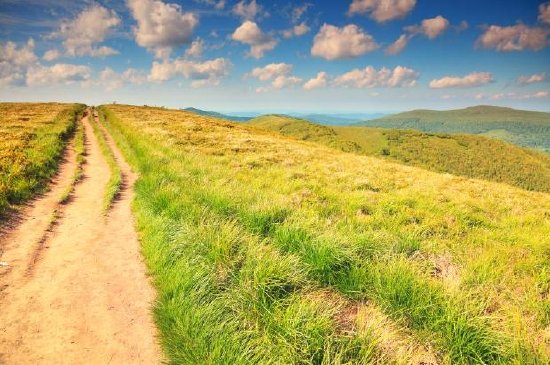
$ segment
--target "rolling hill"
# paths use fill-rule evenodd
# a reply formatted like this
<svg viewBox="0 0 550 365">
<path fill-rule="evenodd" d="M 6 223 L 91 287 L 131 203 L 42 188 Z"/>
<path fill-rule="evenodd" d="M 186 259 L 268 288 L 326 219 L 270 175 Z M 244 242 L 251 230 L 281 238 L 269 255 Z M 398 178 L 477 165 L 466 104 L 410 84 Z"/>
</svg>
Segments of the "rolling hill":
<svg viewBox="0 0 550 365">
<path fill-rule="evenodd" d="M 409 130 L 356 127 L 332 127 L 318 125 L 302 119 L 297 119 L 282 115 L 266 115 L 250 120 L 248 124 L 257 128 L 274 131 L 287 136 L 319 143 L 347 152 L 383 157 L 413 166 L 423 167 L 434 171 L 507 183 L 530 190 L 550 191 L 550 155 L 526 149 L 497 140 L 475 135 L 455 134 L 432 134 Z"/>
<path fill-rule="evenodd" d="M 520 110 L 510 108 L 490 106 L 476 106 L 463 109 L 443 111 L 425 110 L 415 110 L 357 123 L 361 126 L 406 129 L 414 129 L 426 132 L 439 133 L 457 133 L 480 134 L 499 139 L 525 147 L 538 149 L 550 153 L 550 113 Z"/>
</svg>

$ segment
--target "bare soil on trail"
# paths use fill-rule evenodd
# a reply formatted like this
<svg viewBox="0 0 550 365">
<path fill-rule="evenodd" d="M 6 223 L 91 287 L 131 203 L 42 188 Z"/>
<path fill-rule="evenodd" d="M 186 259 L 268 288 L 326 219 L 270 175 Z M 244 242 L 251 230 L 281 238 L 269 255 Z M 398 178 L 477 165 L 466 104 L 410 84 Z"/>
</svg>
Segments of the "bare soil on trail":
<svg viewBox="0 0 550 365">
<path fill-rule="evenodd" d="M 82 119 L 85 128 L 86 144 L 86 162 L 83 167 L 83 179 L 76 185 L 72 197 L 66 205 L 57 204 L 61 193 L 69 186 L 76 167 L 74 152 L 70 149 L 49 192 L 36 200 L 22 212 L 22 222 L 0 237 L 0 261 L 7 262 L 9 266 L 0 268 L 0 364 L 157 364 L 163 360 L 150 310 L 155 294 L 146 275 L 131 212 L 132 188 L 135 176 L 109 136 L 108 143 L 113 150 L 123 173 L 123 189 L 108 215 L 104 216 L 102 210 L 103 194 L 111 172 L 102 155 L 87 116 Z M 58 219 L 52 226 L 50 217 L 57 208 Z"/>
</svg>

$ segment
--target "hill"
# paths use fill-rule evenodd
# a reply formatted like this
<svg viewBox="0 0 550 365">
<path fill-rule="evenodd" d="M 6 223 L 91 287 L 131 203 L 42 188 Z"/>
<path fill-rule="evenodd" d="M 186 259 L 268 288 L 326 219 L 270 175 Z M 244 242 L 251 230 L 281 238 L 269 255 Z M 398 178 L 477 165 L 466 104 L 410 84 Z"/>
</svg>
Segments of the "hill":
<svg viewBox="0 0 550 365">
<path fill-rule="evenodd" d="M 106 126 L 139 177 L 135 185 L 134 210 L 142 251 L 158 294 L 154 310 L 168 362 L 188 364 L 310 364 L 415 363 L 463 364 L 482 363 L 549 363 L 548 328 L 550 321 L 548 300 L 549 194 L 527 191 L 499 183 L 467 179 L 411 167 L 376 158 L 346 153 L 317 144 L 284 137 L 277 133 L 175 110 L 111 105 L 101 107 Z"/>
<path fill-rule="evenodd" d="M 359 123 L 360 126 L 406 129 L 414 129 L 426 132 L 441 133 L 458 133 L 479 134 L 504 140 L 522 146 L 550 152 L 550 113 L 519 110 L 509 108 L 490 106 L 476 106 L 463 109 L 443 111 L 425 110 L 415 110 L 366 121 Z"/>
<path fill-rule="evenodd" d="M 331 114 L 299 114 L 291 113 L 287 115 L 289 115 L 296 118 L 308 120 L 315 123 L 323 125 L 349 125 L 358 123 L 366 119 L 372 119 L 381 117 L 385 114 L 377 113 L 368 114 L 362 113 Z"/>
<path fill-rule="evenodd" d="M 530 190 L 550 192 L 550 155 L 522 148 L 503 142 L 475 135 L 451 134 L 432 134 L 409 130 L 356 127 L 332 127 L 318 125 L 305 120 L 279 115 L 267 115 L 251 119 L 248 124 L 254 127 L 278 132 L 287 136 L 319 143 L 347 152 L 383 157 L 413 166 L 423 167 L 434 171 L 507 183 Z"/>
<path fill-rule="evenodd" d="M 228 115 L 220 113 L 213 111 L 208 111 L 195 108 L 191 107 L 189 107 L 182 110 L 200 115 L 213 117 L 216 118 L 228 120 L 238 122 L 243 122 L 247 121 L 251 119 L 251 117 L 241 117 Z"/>
</svg>

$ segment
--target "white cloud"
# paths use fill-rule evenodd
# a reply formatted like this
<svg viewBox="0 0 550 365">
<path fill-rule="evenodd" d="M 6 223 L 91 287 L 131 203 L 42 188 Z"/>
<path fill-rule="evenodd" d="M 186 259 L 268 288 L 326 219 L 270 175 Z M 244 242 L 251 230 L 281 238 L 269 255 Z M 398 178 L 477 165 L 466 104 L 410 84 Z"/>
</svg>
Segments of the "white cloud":
<svg viewBox="0 0 550 365">
<path fill-rule="evenodd" d="M 277 44 L 277 40 L 265 33 L 264 34 L 255 22 L 247 20 L 236 29 L 232 35 L 232 39 L 239 42 L 250 45 L 249 55 L 257 59 L 262 58 L 265 52 L 274 49 Z"/>
<path fill-rule="evenodd" d="M 258 92 L 266 92 L 275 89 L 280 89 L 297 85 L 302 83 L 303 79 L 290 75 L 293 69 L 292 65 L 284 63 L 273 63 L 262 67 L 257 67 L 252 70 L 249 75 L 261 81 L 271 81 L 271 87 L 260 87 L 255 90 Z"/>
<path fill-rule="evenodd" d="M 400 53 L 407 45 L 412 36 L 407 34 L 402 34 L 399 38 L 385 49 L 385 53 L 389 55 L 394 55 Z"/>
<path fill-rule="evenodd" d="M 347 25 L 341 28 L 332 25 L 324 24 L 318 33 L 315 37 L 311 52 L 312 56 L 321 57 L 330 60 L 332 60 L 357 57 L 379 48 L 373 37 L 354 24 Z"/>
<path fill-rule="evenodd" d="M 108 91 L 110 91 L 122 87 L 125 83 L 136 84 L 140 84 L 144 83 L 147 79 L 147 75 L 143 72 L 132 68 L 130 68 L 119 74 L 110 68 L 108 67 L 101 71 L 98 84 L 104 87 Z"/>
<path fill-rule="evenodd" d="M 63 44 L 69 56 L 82 56 L 103 57 L 118 54 L 116 50 L 107 46 L 95 47 L 96 44 L 103 42 L 113 29 L 119 25 L 121 21 L 117 14 L 113 10 L 109 10 L 97 4 L 94 4 L 83 10 L 73 21 L 63 21 L 60 26 L 57 32 L 51 33 L 51 37 L 63 39 Z"/>
<path fill-rule="evenodd" d="M 430 39 L 434 39 L 444 33 L 450 26 L 450 22 L 445 18 L 439 15 L 433 18 L 425 19 L 419 25 L 415 25 L 406 27 L 405 30 L 413 34 L 422 34 Z"/>
<path fill-rule="evenodd" d="M 539 5 L 539 15 L 538 17 L 539 21 L 544 22 L 542 23 L 550 24 L 550 3 L 547 3 Z"/>
<path fill-rule="evenodd" d="M 315 77 L 309 80 L 304 84 L 303 88 L 306 90 L 312 90 L 318 88 L 322 88 L 326 86 L 328 81 L 328 77 L 326 72 L 319 72 Z"/>
<path fill-rule="evenodd" d="M 37 65 L 31 67 L 27 70 L 26 77 L 26 82 L 28 86 L 61 84 L 68 84 L 76 82 L 89 80 L 91 76 L 91 70 L 88 66 L 69 64 L 55 64 L 55 65 L 48 67 Z"/>
<path fill-rule="evenodd" d="M 477 40 L 476 45 L 480 47 L 494 49 L 498 51 L 521 51 L 527 49 L 534 50 L 538 50 L 542 49 L 548 45 L 548 36 L 550 33 L 550 29 L 538 27 L 529 27 L 523 24 L 503 27 L 494 25 L 487 27 L 484 33 Z"/>
<path fill-rule="evenodd" d="M 258 16 L 265 15 L 262 6 L 257 4 L 256 0 L 252 0 L 247 4 L 245 0 L 242 0 L 234 6 L 232 10 L 235 15 L 239 16 L 245 20 L 254 20 Z"/>
<path fill-rule="evenodd" d="M 177 76 L 181 76 L 192 81 L 191 86 L 198 87 L 209 85 L 218 85 L 223 77 L 227 76 L 232 66 L 231 62 L 227 59 L 223 58 L 216 58 L 218 59 L 209 60 L 202 62 L 195 62 L 183 59 L 179 59 L 172 61 L 154 62 L 148 77 L 149 80 L 159 82 L 171 79 Z"/>
<path fill-rule="evenodd" d="M 520 76 L 517 80 L 518 83 L 522 85 L 526 85 L 530 84 L 543 82 L 546 81 L 547 77 L 546 73 L 541 73 L 537 74 L 527 75 Z"/>
<path fill-rule="evenodd" d="M 133 28 L 136 43 L 154 53 L 156 58 L 167 59 L 174 48 L 190 42 L 193 32 L 199 21 L 197 16 L 190 12 L 184 12 L 180 5 L 169 3 L 165 3 L 159 0 L 127 0 L 127 5 L 131 11 L 132 15 L 137 22 L 137 26 Z"/>
<path fill-rule="evenodd" d="M 299 22 L 302 17 L 305 13 L 312 5 L 313 4 L 308 3 L 304 3 L 304 4 L 300 6 L 296 6 L 292 8 L 291 16 L 291 20 L 294 24 L 295 23 Z"/>
<path fill-rule="evenodd" d="M 349 15 L 370 13 L 370 17 L 378 22 L 384 22 L 399 18 L 404 18 L 414 7 L 416 3 L 416 0 L 353 0 L 349 8 L 348 13 Z"/>
<path fill-rule="evenodd" d="M 430 88 L 464 88 L 475 87 L 487 84 L 493 81 L 492 75 L 487 72 L 474 72 L 463 77 L 453 76 L 447 76 L 440 79 L 436 79 L 432 80 L 429 84 Z"/>
<path fill-rule="evenodd" d="M 0 86 L 4 87 L 5 86 L 16 84 L 23 82 L 27 68 L 37 63 L 38 58 L 34 53 L 34 39 L 29 39 L 26 44 L 19 47 L 13 42 L 0 43 Z"/>
<path fill-rule="evenodd" d="M 541 91 L 530 93 L 519 93 L 511 92 L 507 93 L 485 94 L 481 93 L 474 96 L 477 100 L 486 99 L 496 100 L 509 99 L 516 100 L 535 99 L 546 98 L 550 96 L 550 91 Z"/>
<path fill-rule="evenodd" d="M 301 23 L 296 25 L 295 25 L 291 28 L 282 32 L 284 38 L 291 38 L 295 36 L 301 36 L 309 32 L 311 27 L 307 26 L 307 25 L 305 21 Z"/>
<path fill-rule="evenodd" d="M 334 80 L 333 85 L 340 86 L 362 88 L 385 87 L 411 87 L 415 86 L 419 75 L 415 70 L 401 66 L 397 66 L 392 70 L 384 67 L 377 71 L 373 66 L 369 66 L 364 69 L 355 69 L 339 76 Z"/>
<path fill-rule="evenodd" d="M 189 47 L 185 52 L 186 57 L 194 57 L 196 58 L 201 57 L 204 49 L 204 42 L 199 38 L 194 41 L 193 41 Z"/>
<path fill-rule="evenodd" d="M 290 87 L 301 84 L 303 80 L 300 78 L 293 76 L 288 76 L 282 75 L 277 77 L 273 80 L 272 85 L 274 89 L 279 89 L 287 87 Z"/>
<path fill-rule="evenodd" d="M 46 61 L 52 61 L 58 59 L 61 55 L 61 53 L 57 50 L 56 49 L 52 49 L 45 52 L 42 58 Z"/>
<path fill-rule="evenodd" d="M 223 10 L 226 4 L 226 0 L 194 0 L 199 3 L 203 3 L 213 7 L 218 10 Z"/>
<path fill-rule="evenodd" d="M 283 63 L 273 63 L 267 65 L 263 67 L 257 67 L 253 69 L 250 73 L 251 76 L 256 78 L 261 81 L 266 81 L 282 75 L 287 75 L 292 72 L 293 66 L 289 64 Z"/>
</svg>

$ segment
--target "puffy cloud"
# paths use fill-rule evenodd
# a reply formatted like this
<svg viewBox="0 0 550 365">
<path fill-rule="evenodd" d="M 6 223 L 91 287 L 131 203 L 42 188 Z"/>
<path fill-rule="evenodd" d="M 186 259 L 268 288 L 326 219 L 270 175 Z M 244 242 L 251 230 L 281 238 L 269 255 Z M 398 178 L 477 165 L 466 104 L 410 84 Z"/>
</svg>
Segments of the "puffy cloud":
<svg viewBox="0 0 550 365">
<path fill-rule="evenodd" d="M 13 42 L 8 42 L 4 44 L 0 44 L 0 86 L 4 87 L 5 86 L 16 84 L 23 82 L 27 68 L 37 63 L 38 59 L 34 53 L 34 39 L 29 39 L 26 44 L 19 47 Z"/>
<path fill-rule="evenodd" d="M 147 80 L 147 76 L 141 71 L 131 68 L 130 68 L 119 74 L 110 68 L 107 67 L 100 72 L 98 84 L 102 86 L 109 91 L 122 87 L 125 83 L 138 84 L 142 84 Z"/>
<path fill-rule="evenodd" d="M 400 53 L 408 44 L 408 43 L 412 36 L 407 34 L 402 34 L 398 39 L 386 48 L 385 53 L 390 55 L 394 55 Z"/>
<path fill-rule="evenodd" d="M 419 75 L 417 72 L 409 68 L 398 66 L 392 70 L 384 67 L 377 71 L 373 66 L 369 66 L 363 69 L 355 69 L 339 76 L 334 80 L 333 84 L 336 86 L 340 86 L 362 88 L 385 87 L 411 87 L 415 86 Z"/>
<path fill-rule="evenodd" d="M 259 15 L 264 15 L 263 11 L 262 6 L 257 4 L 256 0 L 252 0 L 247 4 L 245 0 L 242 0 L 234 6 L 232 10 L 235 15 L 239 16 L 245 20 L 251 20 L 255 19 Z"/>
<path fill-rule="evenodd" d="M 110 47 L 102 46 L 98 48 L 93 46 L 99 43 L 103 42 L 113 29 L 119 25 L 121 21 L 115 12 L 96 4 L 94 4 L 85 9 L 72 21 L 63 21 L 60 26 L 57 32 L 52 33 L 50 36 L 54 38 L 62 38 L 64 47 L 65 47 L 68 55 L 73 56 L 82 56 L 103 57 L 111 55 L 118 54 L 118 51 Z"/>
<path fill-rule="evenodd" d="M 43 85 L 48 85 L 62 83 L 67 84 L 76 82 L 89 80 L 91 76 L 91 70 L 88 66 L 69 64 L 56 64 L 50 67 L 46 67 L 39 65 L 33 66 L 28 69 L 26 75 L 26 82 L 28 86 Z"/>
<path fill-rule="evenodd" d="M 291 38 L 294 36 L 300 36 L 305 34 L 309 32 L 310 30 L 309 26 L 307 26 L 306 22 L 302 22 L 302 23 L 295 25 L 291 28 L 282 32 L 284 38 Z"/>
<path fill-rule="evenodd" d="M 539 15 L 538 17 L 539 21 L 544 22 L 542 23 L 550 24 L 550 3 L 547 3 L 539 5 Z"/>
<path fill-rule="evenodd" d="M 199 57 L 202 55 L 204 47 L 204 42 L 199 38 L 194 41 L 191 44 L 187 50 L 186 49 L 185 55 L 188 57 Z"/>
<path fill-rule="evenodd" d="M 481 93 L 474 96 L 477 100 L 486 99 L 496 100 L 509 99 L 520 100 L 531 99 L 535 99 L 546 98 L 550 96 L 550 91 L 539 91 L 531 93 L 519 93 L 511 92 L 507 93 L 485 94 Z"/>
<path fill-rule="evenodd" d="M 266 81 L 282 75 L 287 75 L 292 72 L 293 66 L 289 64 L 283 63 L 273 63 L 267 65 L 263 67 L 257 67 L 253 69 L 250 73 L 250 75 L 256 78 L 261 81 Z"/>
<path fill-rule="evenodd" d="M 451 76 L 447 76 L 440 79 L 436 79 L 432 80 L 429 84 L 430 88 L 464 88 L 475 87 L 487 84 L 493 81 L 492 75 L 487 72 L 474 72 L 463 77 Z"/>
<path fill-rule="evenodd" d="M 255 22 L 247 20 L 236 29 L 232 35 L 232 39 L 239 42 L 250 45 L 249 55 L 257 59 L 262 58 L 265 52 L 274 49 L 277 44 L 277 40 L 265 33 L 264 34 Z"/>
<path fill-rule="evenodd" d="M 319 72 L 316 77 L 313 78 L 309 80 L 304 84 L 303 88 L 306 90 L 312 90 L 317 88 L 321 88 L 326 86 L 328 81 L 328 77 L 326 72 Z"/>
<path fill-rule="evenodd" d="M 42 58 L 46 61 L 52 61 L 58 59 L 61 55 L 61 53 L 57 50 L 56 49 L 52 49 L 45 52 Z"/>
<path fill-rule="evenodd" d="M 405 30 L 413 34 L 423 34 L 430 39 L 433 39 L 444 33 L 450 26 L 450 22 L 445 18 L 439 15 L 433 18 L 425 19 L 422 21 L 420 25 L 416 25 L 410 26 L 405 28 Z"/>
<path fill-rule="evenodd" d="M 416 0 L 353 0 L 349 8 L 348 13 L 349 15 L 370 13 L 370 17 L 378 22 L 384 22 L 399 18 L 404 18 L 414 7 L 416 3 Z"/>
<path fill-rule="evenodd" d="M 284 63 L 273 63 L 262 67 L 253 68 L 249 75 L 261 81 L 271 81 L 271 87 L 260 87 L 255 90 L 258 92 L 266 92 L 274 89 L 278 89 L 295 86 L 302 83 L 303 79 L 290 75 L 293 69 L 292 65 Z"/>
<path fill-rule="evenodd" d="M 517 80 L 518 83 L 522 85 L 526 85 L 536 83 L 538 83 L 546 81 L 546 77 L 547 77 L 546 73 L 541 73 L 537 74 L 520 76 Z"/>
<path fill-rule="evenodd" d="M 218 59 L 209 60 L 202 62 L 195 62 L 183 59 L 179 59 L 172 61 L 154 62 L 150 73 L 147 79 L 158 82 L 168 80 L 177 76 L 181 76 L 192 81 L 191 86 L 198 87 L 209 85 L 218 85 L 223 77 L 228 74 L 232 66 L 231 62 L 227 59 L 223 58 L 216 58 Z"/>
<path fill-rule="evenodd" d="M 521 51 L 526 49 L 537 50 L 542 49 L 548 45 L 548 36 L 550 33 L 550 29 L 538 27 L 529 27 L 523 24 L 519 24 L 512 26 L 507 26 L 503 27 L 494 25 L 487 27 L 484 33 L 476 40 L 476 45 L 480 47 L 495 49 L 498 51 Z"/>
<path fill-rule="evenodd" d="M 177 47 L 190 42 L 193 32 L 199 21 L 197 16 L 190 12 L 184 12 L 180 5 L 169 3 L 165 3 L 159 0 L 127 0 L 127 5 L 138 25 L 133 28 L 136 43 L 154 53 L 156 58 L 168 58 L 173 48 Z"/>
<path fill-rule="evenodd" d="M 312 56 L 321 57 L 330 60 L 332 60 L 357 57 L 379 48 L 373 37 L 354 24 L 347 25 L 341 28 L 332 25 L 324 24 L 318 33 L 315 37 L 311 52 Z"/>
</svg>

